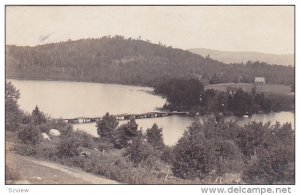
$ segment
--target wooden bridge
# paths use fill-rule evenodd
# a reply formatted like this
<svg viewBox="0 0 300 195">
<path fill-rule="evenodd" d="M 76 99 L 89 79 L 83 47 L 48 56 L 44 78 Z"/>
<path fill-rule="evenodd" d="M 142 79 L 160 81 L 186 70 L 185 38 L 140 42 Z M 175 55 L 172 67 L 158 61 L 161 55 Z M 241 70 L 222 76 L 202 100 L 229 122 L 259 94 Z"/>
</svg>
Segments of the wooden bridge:
<svg viewBox="0 0 300 195">
<path fill-rule="evenodd" d="M 148 113 L 136 114 L 126 114 L 128 113 L 123 114 L 113 115 L 115 116 L 117 120 L 125 120 L 136 119 L 153 118 L 164 117 L 174 115 L 189 115 L 189 113 L 187 112 L 146 112 Z M 102 119 L 102 117 L 78 117 L 74 118 L 62 119 L 66 122 L 70 124 L 90 123 L 92 123 L 97 122 Z"/>
</svg>

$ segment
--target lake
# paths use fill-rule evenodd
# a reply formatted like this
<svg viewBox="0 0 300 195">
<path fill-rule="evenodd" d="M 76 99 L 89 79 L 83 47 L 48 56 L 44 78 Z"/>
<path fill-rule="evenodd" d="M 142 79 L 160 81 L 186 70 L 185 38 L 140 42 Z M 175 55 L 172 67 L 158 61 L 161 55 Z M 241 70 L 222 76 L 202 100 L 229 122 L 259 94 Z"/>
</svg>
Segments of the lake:
<svg viewBox="0 0 300 195">
<path fill-rule="evenodd" d="M 45 113 L 54 118 L 71 118 L 84 116 L 85 117 L 96 117 L 103 116 L 107 111 L 111 114 L 136 113 L 142 113 L 154 111 L 159 107 L 163 106 L 166 100 L 159 96 L 153 95 L 153 89 L 148 87 L 143 87 L 114 84 L 106 84 L 82 82 L 47 81 L 9 80 L 16 88 L 20 90 L 21 96 L 18 102 L 22 110 L 30 113 L 34 109 L 36 105 Z M 155 123 L 161 128 L 163 128 L 163 134 L 164 142 L 168 145 L 174 145 L 181 136 L 186 128 L 194 121 L 194 117 L 176 116 L 167 116 L 169 117 L 142 119 L 135 120 L 144 131 Z M 254 115 L 248 118 L 230 117 L 226 117 L 226 120 L 236 120 L 240 125 L 253 121 L 271 122 L 273 124 L 277 121 L 281 123 L 291 122 L 294 129 L 294 112 L 278 112 L 280 113 L 260 114 Z M 95 122 L 88 124 L 79 124 L 73 125 L 74 129 L 80 129 L 87 132 L 92 135 L 97 136 Z M 127 121 L 120 121 L 120 125 Z M 201 121 L 206 117 L 200 117 Z"/>
</svg>

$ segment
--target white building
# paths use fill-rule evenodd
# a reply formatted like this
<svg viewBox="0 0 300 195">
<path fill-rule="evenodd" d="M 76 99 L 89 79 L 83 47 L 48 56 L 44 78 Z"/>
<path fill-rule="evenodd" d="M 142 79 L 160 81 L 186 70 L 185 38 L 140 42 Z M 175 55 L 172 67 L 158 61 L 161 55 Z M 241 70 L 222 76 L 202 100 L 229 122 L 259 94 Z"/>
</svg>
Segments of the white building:
<svg viewBox="0 0 300 195">
<path fill-rule="evenodd" d="M 255 77 L 255 81 L 254 82 L 255 84 L 259 84 L 264 85 L 265 83 L 265 77 Z"/>
</svg>

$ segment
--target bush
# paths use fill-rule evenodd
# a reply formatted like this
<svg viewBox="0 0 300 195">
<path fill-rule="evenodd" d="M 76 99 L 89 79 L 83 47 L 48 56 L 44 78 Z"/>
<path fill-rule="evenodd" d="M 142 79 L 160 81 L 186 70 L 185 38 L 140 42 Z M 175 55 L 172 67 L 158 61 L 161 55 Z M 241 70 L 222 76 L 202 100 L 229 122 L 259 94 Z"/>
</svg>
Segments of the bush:
<svg viewBox="0 0 300 195">
<path fill-rule="evenodd" d="M 78 155 L 80 156 L 74 156 L 66 158 L 63 159 L 62 163 L 65 165 L 69 166 L 73 166 L 81 168 L 84 168 L 84 164 L 87 159 L 86 157 L 82 156 Z"/>
<path fill-rule="evenodd" d="M 173 171 L 174 175 L 184 179 L 188 179 L 203 178 L 207 176 L 211 173 L 214 168 L 212 162 L 214 161 L 213 156 L 213 148 L 214 146 L 212 142 L 204 139 L 200 140 L 192 139 L 186 137 L 182 137 L 178 142 L 174 149 L 174 154 Z"/>
<path fill-rule="evenodd" d="M 150 170 L 141 166 L 133 166 L 130 160 L 121 156 L 116 156 L 110 153 L 111 154 L 100 156 L 90 156 L 86 158 L 84 157 L 83 165 L 83 169 L 88 172 L 95 173 L 93 174 L 104 176 L 111 179 L 118 181 L 122 183 L 133 184 L 154 184 L 160 182 L 159 177 L 159 173 L 154 170 Z"/>
<path fill-rule="evenodd" d="M 252 122 L 247 124 L 242 128 L 240 130 L 237 137 L 236 142 L 243 154 L 246 161 L 250 160 L 251 156 L 255 154 L 257 148 L 263 145 L 268 144 L 270 136 L 272 136 L 271 134 L 270 127 L 270 123 L 263 124 L 263 123 Z"/>
<path fill-rule="evenodd" d="M 214 169 L 217 176 L 223 176 L 224 174 L 239 173 L 244 169 L 244 164 L 242 156 L 242 154 L 239 149 L 236 145 L 232 140 L 219 140 L 215 142 L 214 153 Z"/>
<path fill-rule="evenodd" d="M 94 142 L 93 137 L 85 132 L 81 131 L 75 131 L 72 133 L 72 137 L 74 137 L 74 139 L 78 142 L 79 146 L 87 148 L 91 148 L 91 149 L 95 147 L 96 146 Z"/>
<path fill-rule="evenodd" d="M 30 145 L 22 144 L 17 144 L 16 146 L 15 144 L 14 150 L 16 153 L 21 155 L 28 156 L 35 156 L 37 154 L 36 147 Z"/>
<path fill-rule="evenodd" d="M 42 158 L 48 159 L 53 161 L 57 161 L 57 150 L 56 146 L 51 143 L 52 144 L 42 143 L 44 144 L 40 144 L 39 147 L 35 148 L 36 156 Z"/>
<path fill-rule="evenodd" d="M 243 162 L 242 155 L 239 149 L 236 145 L 234 141 L 227 138 L 226 133 L 232 133 L 227 129 L 232 126 L 231 122 L 224 122 L 222 119 L 219 123 L 213 119 L 209 119 L 203 123 L 197 122 L 193 123 L 184 134 L 184 135 L 178 142 L 174 148 L 174 152 L 173 171 L 174 175 L 186 179 L 190 179 L 201 178 L 199 179 L 210 178 L 215 179 L 222 176 L 227 173 L 233 173 L 241 171 L 243 167 Z"/>
<path fill-rule="evenodd" d="M 259 125 L 253 123 L 247 126 L 247 130 L 253 130 L 249 132 L 259 132 L 263 131 L 264 132 L 256 135 L 254 140 L 255 148 L 250 148 L 252 153 L 251 154 L 249 162 L 243 174 L 243 178 L 247 183 L 254 184 L 268 184 L 281 183 L 285 182 L 283 178 L 290 177 L 295 174 L 294 173 L 295 170 L 290 170 L 290 165 L 294 163 L 294 152 L 295 147 L 294 138 L 294 132 L 292 129 L 290 124 L 286 124 L 281 126 L 277 123 L 276 125 L 272 126 L 269 124 L 263 126 Z M 291 183 L 295 183 L 292 179 Z"/>
<path fill-rule="evenodd" d="M 110 113 L 106 113 L 102 118 L 102 119 L 98 121 L 96 127 L 97 125 L 97 132 L 99 136 L 103 138 L 104 137 L 112 138 L 113 132 L 118 125 L 118 121 L 117 121 L 115 116 L 111 115 L 108 114 Z"/>
<path fill-rule="evenodd" d="M 114 148 L 114 143 L 111 142 L 111 140 L 104 139 L 102 138 L 98 138 L 100 139 L 96 139 L 98 140 L 94 142 L 97 144 L 97 149 L 101 151 L 106 150 L 104 151 L 108 151 Z"/>
<path fill-rule="evenodd" d="M 281 180 L 284 176 L 284 174 L 288 167 L 287 155 L 284 149 L 278 148 L 278 150 L 267 151 L 265 150 L 260 152 L 248 165 L 243 173 L 243 180 L 250 184 L 271 184 L 280 183 Z"/>
<path fill-rule="evenodd" d="M 61 139 L 59 144 L 57 147 L 57 153 L 59 157 L 71 157 L 79 155 L 78 147 L 93 148 L 95 147 L 92 136 L 84 132 L 80 131 L 73 131 L 75 132 L 71 132 L 70 135 L 61 136 Z"/>
<path fill-rule="evenodd" d="M 67 125 L 64 123 L 62 127 L 56 127 L 56 129 L 59 129 L 61 134 L 61 137 L 66 137 L 71 136 L 71 135 L 73 131 L 73 127 L 71 125 Z"/>
<path fill-rule="evenodd" d="M 97 164 L 100 163 L 98 159 L 99 159 L 98 157 L 90 156 L 89 157 L 84 159 L 83 164 L 83 165 L 82 169 L 88 172 L 94 173 L 98 172 L 95 169 Z"/>
<path fill-rule="evenodd" d="M 153 147 L 152 145 L 147 142 L 142 134 L 140 134 L 140 135 L 133 139 L 133 141 L 131 145 L 127 148 L 125 153 L 124 154 L 124 155 L 129 157 L 130 161 L 134 163 L 136 166 L 141 165 L 142 165 L 150 169 L 154 167 L 156 163 L 159 159 L 161 154 L 160 153 L 159 151 L 154 148 Z"/>
<path fill-rule="evenodd" d="M 41 134 L 39 128 L 33 125 L 34 124 L 28 124 L 30 125 L 25 125 L 18 133 L 18 138 L 20 141 L 20 142 L 28 145 L 32 145 L 34 146 L 40 143 L 41 138 Z"/>
<path fill-rule="evenodd" d="M 138 126 L 135 121 L 134 119 L 132 120 L 131 120 L 127 123 L 122 125 L 116 129 L 113 136 L 114 136 L 114 139 L 115 147 L 119 148 L 123 148 L 127 146 L 128 146 L 129 142 L 131 141 L 140 134 L 141 134 L 141 131 L 138 130 Z"/>
<path fill-rule="evenodd" d="M 57 153 L 58 157 L 62 158 L 63 157 L 71 157 L 79 155 L 78 147 L 80 146 L 80 143 L 76 140 L 74 136 L 69 136 L 65 137 L 61 137 L 61 140 L 58 146 L 57 147 Z"/>
</svg>

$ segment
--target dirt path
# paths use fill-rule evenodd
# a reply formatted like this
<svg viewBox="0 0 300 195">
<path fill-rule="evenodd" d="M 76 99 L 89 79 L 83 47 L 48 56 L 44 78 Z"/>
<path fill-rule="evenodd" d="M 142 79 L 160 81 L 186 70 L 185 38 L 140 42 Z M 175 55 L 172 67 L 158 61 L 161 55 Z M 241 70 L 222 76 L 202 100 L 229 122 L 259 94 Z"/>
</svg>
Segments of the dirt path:
<svg viewBox="0 0 300 195">
<path fill-rule="evenodd" d="M 20 173 L 20 183 L 27 184 L 25 183 L 36 184 L 118 184 L 118 182 L 104 178 L 99 177 L 95 175 L 88 173 L 82 171 L 77 169 L 68 167 L 50 162 L 40 160 L 18 155 L 17 154 L 7 153 L 6 160 L 7 165 L 13 165 L 16 169 L 16 171 Z"/>
</svg>

